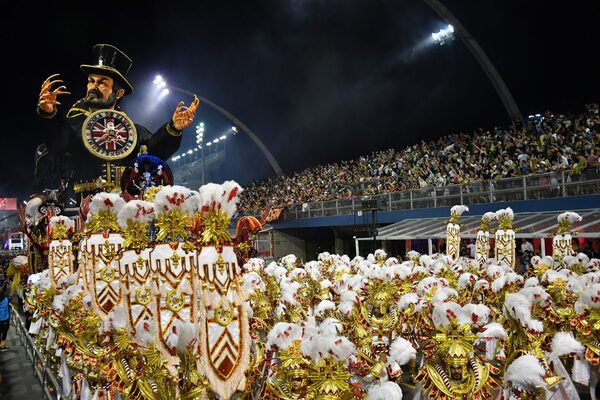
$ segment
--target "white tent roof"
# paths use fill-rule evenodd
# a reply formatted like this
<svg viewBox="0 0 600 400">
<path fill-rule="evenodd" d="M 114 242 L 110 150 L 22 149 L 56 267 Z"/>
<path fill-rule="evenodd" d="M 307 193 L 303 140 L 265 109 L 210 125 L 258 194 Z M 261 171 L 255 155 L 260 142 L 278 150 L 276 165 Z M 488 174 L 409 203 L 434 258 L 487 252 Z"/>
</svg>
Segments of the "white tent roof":
<svg viewBox="0 0 600 400">
<path fill-rule="evenodd" d="M 446 239 L 446 225 L 450 217 L 446 218 L 434 218 L 406 219 L 378 229 L 377 240 L 402 240 L 425 239 Z M 551 212 L 539 212 L 515 213 L 513 224 L 517 238 L 533 238 L 550 237 L 557 230 L 558 224 L 557 218 L 560 213 L 553 211 Z M 576 237 L 591 238 L 600 238 L 600 209 L 576 210 L 582 218 L 582 222 L 573 225 L 573 231 L 577 232 Z M 475 239 L 481 219 L 481 215 L 469 215 L 465 213 L 460 217 L 461 231 L 461 239 Z M 358 240 L 374 240 L 368 238 L 358 238 Z M 492 228 L 497 227 L 497 223 L 492 222 Z"/>
</svg>

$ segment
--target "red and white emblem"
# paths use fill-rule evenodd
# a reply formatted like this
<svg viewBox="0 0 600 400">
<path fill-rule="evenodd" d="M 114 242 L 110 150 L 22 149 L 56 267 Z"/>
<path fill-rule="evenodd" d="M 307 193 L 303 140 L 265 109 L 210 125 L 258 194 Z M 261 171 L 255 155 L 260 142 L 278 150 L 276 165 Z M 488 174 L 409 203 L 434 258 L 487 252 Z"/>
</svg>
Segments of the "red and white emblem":
<svg viewBox="0 0 600 400">
<path fill-rule="evenodd" d="M 127 115 L 122 112 L 111 110 L 99 110 L 89 115 L 82 127 L 82 137 L 85 147 L 96 157 L 106 160 L 116 160 L 124 158 L 130 155 L 136 146 L 137 140 L 137 133 L 134 125 Z"/>
</svg>

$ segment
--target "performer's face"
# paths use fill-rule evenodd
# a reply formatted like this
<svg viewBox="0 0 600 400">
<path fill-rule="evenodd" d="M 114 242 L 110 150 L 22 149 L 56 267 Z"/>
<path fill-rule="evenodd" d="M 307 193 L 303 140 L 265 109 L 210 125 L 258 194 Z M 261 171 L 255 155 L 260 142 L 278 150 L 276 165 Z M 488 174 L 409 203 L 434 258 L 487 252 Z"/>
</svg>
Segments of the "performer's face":
<svg viewBox="0 0 600 400">
<path fill-rule="evenodd" d="M 116 93 L 113 91 L 114 81 L 111 77 L 105 75 L 93 74 L 88 75 L 87 92 L 85 100 L 88 105 L 100 108 L 113 108 L 117 100 L 123 95 L 123 89 L 119 89 Z"/>
</svg>

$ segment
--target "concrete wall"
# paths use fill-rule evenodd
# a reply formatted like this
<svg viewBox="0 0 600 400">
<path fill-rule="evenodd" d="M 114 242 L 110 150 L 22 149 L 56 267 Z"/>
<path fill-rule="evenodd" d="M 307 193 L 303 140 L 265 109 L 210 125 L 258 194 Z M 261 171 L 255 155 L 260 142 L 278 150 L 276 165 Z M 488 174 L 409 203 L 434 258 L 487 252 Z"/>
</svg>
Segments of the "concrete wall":
<svg viewBox="0 0 600 400">
<path fill-rule="evenodd" d="M 304 240 L 295 236 L 281 232 L 281 231 L 273 230 L 273 245 L 274 259 L 277 260 L 284 256 L 290 254 L 294 254 L 298 259 L 302 259 L 306 260 L 306 245 Z"/>
</svg>

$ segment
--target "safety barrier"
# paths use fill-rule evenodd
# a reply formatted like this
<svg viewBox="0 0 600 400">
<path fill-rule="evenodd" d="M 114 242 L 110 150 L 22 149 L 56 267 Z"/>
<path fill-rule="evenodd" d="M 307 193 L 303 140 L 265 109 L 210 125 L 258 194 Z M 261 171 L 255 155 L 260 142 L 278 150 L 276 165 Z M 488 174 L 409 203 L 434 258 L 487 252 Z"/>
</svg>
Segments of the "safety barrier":
<svg viewBox="0 0 600 400">
<path fill-rule="evenodd" d="M 42 387 L 43 393 L 42 400 L 54 400 L 69 399 L 63 395 L 61 386 L 56 378 L 45 357 L 37 348 L 32 338 L 29 334 L 24 322 L 20 314 L 11 303 L 11 323 L 25 351 L 27 359 L 31 362 L 33 374 L 38 380 Z"/>
</svg>

